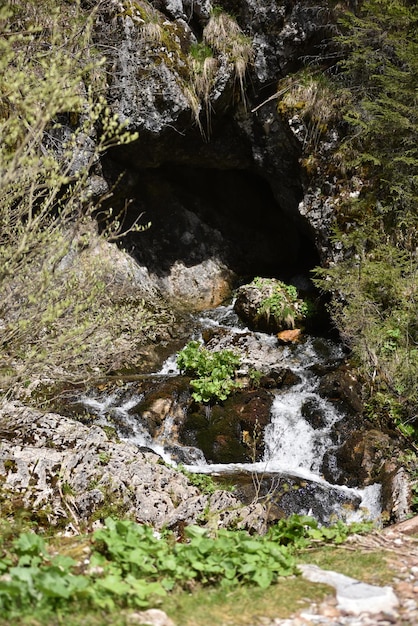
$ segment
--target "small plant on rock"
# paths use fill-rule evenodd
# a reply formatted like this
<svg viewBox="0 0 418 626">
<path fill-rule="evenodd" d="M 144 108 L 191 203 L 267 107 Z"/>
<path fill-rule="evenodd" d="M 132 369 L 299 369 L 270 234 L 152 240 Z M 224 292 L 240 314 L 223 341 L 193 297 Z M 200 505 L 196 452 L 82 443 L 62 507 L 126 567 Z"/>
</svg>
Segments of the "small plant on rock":
<svg viewBox="0 0 418 626">
<path fill-rule="evenodd" d="M 208 403 L 214 400 L 226 400 L 230 393 L 239 386 L 237 382 L 234 378 L 236 370 L 239 365 L 240 361 L 239 357 L 233 352 L 228 350 L 224 350 L 217 352 L 211 352 L 195 341 L 191 341 L 186 346 L 179 354 L 177 358 L 177 364 L 181 372 L 192 376 L 197 375 L 197 378 L 192 379 L 190 383 L 193 390 L 192 396 L 196 401 Z"/>
<path fill-rule="evenodd" d="M 254 285 L 267 294 L 262 300 L 257 311 L 258 315 L 266 317 L 268 324 L 271 319 L 280 325 L 283 325 L 288 328 L 294 328 L 296 321 L 300 321 L 305 318 L 308 312 L 308 307 L 306 303 L 298 297 L 297 289 L 292 285 L 288 285 L 280 281 L 256 277 L 253 282 Z"/>
</svg>

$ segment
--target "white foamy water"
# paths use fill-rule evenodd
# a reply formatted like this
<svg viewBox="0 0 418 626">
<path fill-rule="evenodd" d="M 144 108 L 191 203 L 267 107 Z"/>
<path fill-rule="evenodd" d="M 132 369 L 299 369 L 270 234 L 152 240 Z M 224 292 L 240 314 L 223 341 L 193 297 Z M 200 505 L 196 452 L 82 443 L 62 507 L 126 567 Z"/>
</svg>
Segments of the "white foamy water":
<svg viewBox="0 0 418 626">
<path fill-rule="evenodd" d="M 166 359 L 158 372 L 154 372 L 156 376 L 172 376 L 180 374 L 180 371 L 177 365 L 177 353 L 172 355 Z"/>
<path fill-rule="evenodd" d="M 264 459 L 267 465 L 273 465 L 278 463 L 289 470 L 295 470 L 303 468 L 313 472 L 319 472 L 325 453 L 333 444 L 330 434 L 330 428 L 343 417 L 331 404 L 316 394 L 314 378 L 307 378 L 299 369 L 298 374 L 303 377 L 302 382 L 281 393 L 276 394 L 271 411 L 271 421 L 265 430 L 265 454 Z M 302 416 L 302 407 L 306 401 L 314 403 L 314 410 L 320 414 L 321 427 L 315 428 Z"/>
<path fill-rule="evenodd" d="M 379 522 L 381 513 L 381 485 L 376 483 L 363 488 L 352 488 L 330 483 L 318 474 L 302 468 L 290 469 L 285 465 L 276 461 L 267 463 L 263 461 L 256 463 L 200 464 L 184 466 L 191 473 L 209 474 L 215 476 L 229 476 L 242 472 L 259 476 L 275 474 L 279 477 L 289 476 L 309 481 L 336 493 L 340 493 L 344 496 L 360 499 L 360 503 L 356 509 L 348 508 L 344 512 L 343 518 L 346 523 L 369 521 Z M 311 514 L 307 510 L 304 514 Z"/>
<path fill-rule="evenodd" d="M 168 463 L 172 462 L 169 454 L 165 452 L 164 445 L 170 437 L 169 429 L 172 428 L 173 421 L 167 418 L 163 434 L 162 441 L 153 439 L 148 431 L 138 419 L 136 415 L 132 415 L 129 411 L 137 405 L 142 399 L 143 395 L 134 394 L 127 399 L 123 400 L 117 391 L 111 394 L 101 393 L 95 396 L 91 396 L 83 395 L 78 399 L 86 408 L 96 415 L 98 419 L 95 423 L 100 426 L 110 426 L 115 427 L 121 440 L 127 441 L 135 444 L 139 447 L 149 448 L 161 457 Z"/>
<path fill-rule="evenodd" d="M 289 368 L 300 380 L 290 387 L 284 387 L 276 391 L 271 410 L 271 420 L 264 432 L 265 450 L 263 460 L 257 463 L 208 464 L 199 449 L 184 448 L 193 464 L 185 465 L 190 472 L 214 474 L 230 474 L 241 472 L 290 476 L 315 483 L 325 490 L 332 490 L 338 500 L 339 494 L 362 499 L 358 510 L 345 513 L 345 521 L 378 520 L 380 512 L 381 486 L 377 484 L 361 489 L 353 489 L 328 483 L 320 474 L 325 453 L 336 446 L 331 435 L 333 426 L 344 417 L 333 404 L 318 394 L 318 379 L 313 370 L 317 365 L 325 366 L 342 358 L 341 348 L 332 342 L 322 339 L 309 338 L 300 344 L 286 347 L 278 346 L 275 336 L 261 333 L 253 333 L 261 345 L 269 349 L 262 354 L 268 354 L 269 364 L 279 368 Z M 126 388 L 111 393 L 99 392 L 78 399 L 86 408 L 97 416 L 97 425 L 113 425 L 122 439 L 153 450 L 169 463 L 176 464 L 171 460 L 170 446 L 181 448 L 173 436 L 174 418 L 170 415 L 166 415 L 162 432 L 155 440 L 147 430 L 146 423 L 136 411 L 132 411 L 144 396 Z M 241 342 L 250 331 L 241 324 L 229 305 L 209 312 L 199 318 L 200 328 L 224 328 Z M 163 364 L 160 370 L 151 376 L 157 378 L 178 375 L 177 354 L 173 354 Z M 191 339 L 201 341 L 201 336 L 195 331 Z"/>
</svg>

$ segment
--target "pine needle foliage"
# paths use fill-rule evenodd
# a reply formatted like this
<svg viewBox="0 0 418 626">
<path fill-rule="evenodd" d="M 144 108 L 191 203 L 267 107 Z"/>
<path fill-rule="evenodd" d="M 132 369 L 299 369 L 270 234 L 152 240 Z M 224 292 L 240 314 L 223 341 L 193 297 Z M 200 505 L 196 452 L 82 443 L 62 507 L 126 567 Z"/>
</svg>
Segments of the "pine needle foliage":
<svg viewBox="0 0 418 626">
<path fill-rule="evenodd" d="M 395 244 L 413 250 L 417 244 L 416 224 L 418 199 L 418 11 L 416 4 L 404 0 L 370 0 L 363 4 L 359 15 L 348 15 L 343 24 L 349 31 L 340 39 L 348 54 L 347 58 L 341 65 L 345 81 L 355 95 L 358 105 L 347 113 L 346 119 L 356 132 L 350 144 L 356 154 L 354 162 L 358 167 L 364 167 L 371 184 L 376 209 L 382 216 L 383 226 Z M 373 200 L 369 192 L 368 199 Z"/>
<path fill-rule="evenodd" d="M 339 38 L 345 57 L 339 66 L 338 82 L 352 93 L 351 104 L 345 108 L 345 121 L 348 131 L 339 156 L 345 167 L 345 175 L 362 180 L 362 188 L 358 197 L 350 198 L 341 206 L 337 217 L 338 225 L 335 236 L 342 248 L 343 259 L 334 267 L 319 271 L 319 284 L 326 289 L 331 283 L 338 294 L 333 306 L 333 314 L 368 384 L 370 416 L 384 419 L 389 416 L 406 434 L 413 434 L 418 426 L 418 394 L 416 386 L 418 371 L 418 301 L 417 294 L 418 258 L 418 109 L 418 8 L 415 2 L 404 0 L 367 0 L 353 13 L 347 13 L 342 20 L 343 35 Z"/>
</svg>

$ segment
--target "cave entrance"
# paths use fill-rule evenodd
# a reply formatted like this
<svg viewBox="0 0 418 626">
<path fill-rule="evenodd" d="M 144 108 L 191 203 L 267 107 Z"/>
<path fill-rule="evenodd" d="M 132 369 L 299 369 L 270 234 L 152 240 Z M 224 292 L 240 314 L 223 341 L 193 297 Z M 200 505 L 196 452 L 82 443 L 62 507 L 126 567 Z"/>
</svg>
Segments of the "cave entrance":
<svg viewBox="0 0 418 626">
<path fill-rule="evenodd" d="M 151 221 L 152 227 L 144 233 L 130 233 L 125 244 L 138 262 L 159 275 L 166 274 L 177 260 L 188 266 L 200 263 L 210 258 L 217 258 L 239 277 L 249 277 L 257 275 L 276 277 L 288 281 L 295 275 L 306 274 L 320 261 L 305 221 L 297 214 L 297 207 L 292 210 L 281 207 L 275 198 L 268 181 L 255 172 L 247 169 L 227 169 L 203 168 L 167 163 L 155 168 L 143 168 L 128 172 L 122 185 L 123 193 L 133 199 L 127 216 L 128 224 L 133 222 L 143 212 L 145 222 Z"/>
</svg>

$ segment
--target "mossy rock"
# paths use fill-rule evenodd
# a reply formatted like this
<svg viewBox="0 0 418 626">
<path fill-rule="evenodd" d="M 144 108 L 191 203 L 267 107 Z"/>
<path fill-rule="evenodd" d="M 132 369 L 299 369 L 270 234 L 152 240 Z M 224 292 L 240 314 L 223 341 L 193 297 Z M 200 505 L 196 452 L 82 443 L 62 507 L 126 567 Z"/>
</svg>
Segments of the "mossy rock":
<svg viewBox="0 0 418 626">
<path fill-rule="evenodd" d="M 194 403 L 189 412 L 179 435 L 182 444 L 199 447 L 203 452 L 207 460 L 216 463 L 225 463 L 248 462 L 261 460 L 264 449 L 263 430 L 270 420 L 270 413 L 273 396 L 266 390 L 257 389 L 241 391 L 232 395 L 224 402 L 209 407 L 200 403 Z"/>
<path fill-rule="evenodd" d="M 298 295 L 296 288 L 292 285 L 288 285 L 276 279 L 261 278 L 257 277 L 251 283 L 244 285 L 238 289 L 234 309 L 238 316 L 253 330 L 271 333 L 278 333 L 287 329 L 291 329 L 304 324 L 309 312 L 309 307 Z"/>
</svg>

